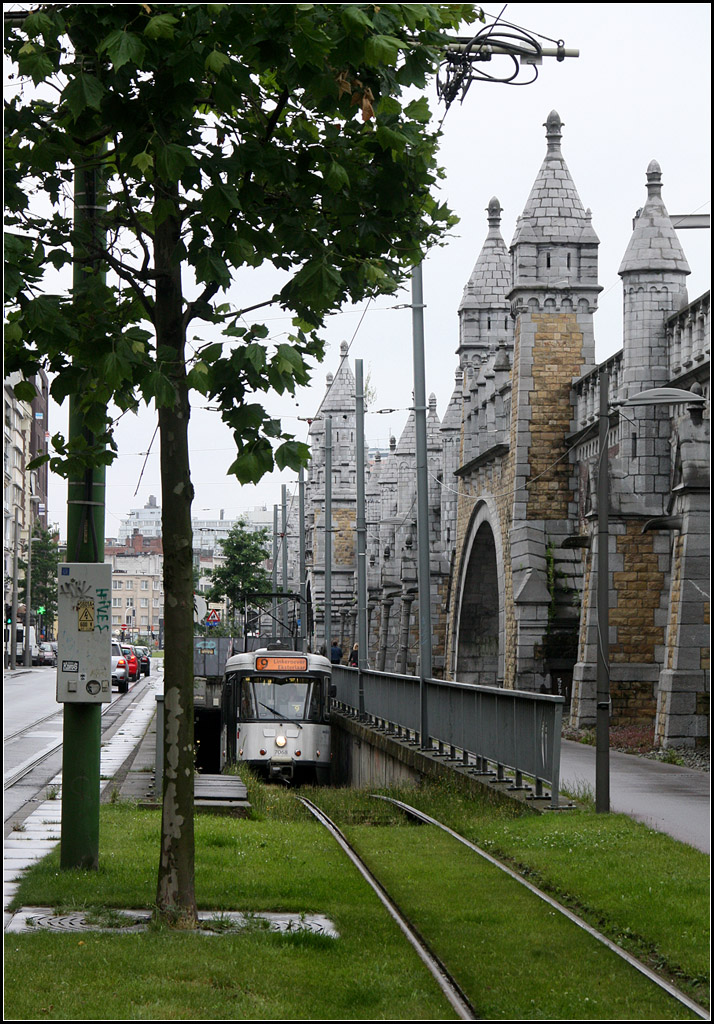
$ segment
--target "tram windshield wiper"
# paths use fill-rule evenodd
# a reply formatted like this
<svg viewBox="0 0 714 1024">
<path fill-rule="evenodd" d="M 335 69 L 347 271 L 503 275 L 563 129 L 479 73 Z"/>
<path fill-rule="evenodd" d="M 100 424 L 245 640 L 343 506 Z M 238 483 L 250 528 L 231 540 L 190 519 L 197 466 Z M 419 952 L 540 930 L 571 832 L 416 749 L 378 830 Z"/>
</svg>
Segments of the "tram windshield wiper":
<svg viewBox="0 0 714 1024">
<path fill-rule="evenodd" d="M 302 724 L 298 720 L 285 716 L 281 715 L 275 708 L 266 704 L 261 701 L 257 701 L 260 705 L 268 710 L 272 713 L 278 718 L 282 721 L 290 722 L 297 725 L 302 730 Z"/>
</svg>

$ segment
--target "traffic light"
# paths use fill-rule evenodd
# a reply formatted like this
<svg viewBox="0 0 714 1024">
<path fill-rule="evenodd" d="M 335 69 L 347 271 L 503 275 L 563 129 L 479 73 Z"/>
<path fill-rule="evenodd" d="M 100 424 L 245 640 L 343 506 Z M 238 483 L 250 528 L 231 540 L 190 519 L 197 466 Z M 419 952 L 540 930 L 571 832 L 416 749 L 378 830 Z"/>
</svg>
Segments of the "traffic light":
<svg viewBox="0 0 714 1024">
<path fill-rule="evenodd" d="M 36 612 L 40 615 L 44 615 L 46 610 L 44 606 L 39 606 Z"/>
</svg>

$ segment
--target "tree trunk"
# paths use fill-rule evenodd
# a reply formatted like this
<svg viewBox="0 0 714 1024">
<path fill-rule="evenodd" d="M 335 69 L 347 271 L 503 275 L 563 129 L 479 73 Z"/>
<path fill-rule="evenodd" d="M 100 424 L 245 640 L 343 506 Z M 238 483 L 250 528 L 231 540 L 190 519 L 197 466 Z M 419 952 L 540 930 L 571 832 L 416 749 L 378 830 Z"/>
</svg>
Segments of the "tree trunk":
<svg viewBox="0 0 714 1024">
<path fill-rule="evenodd" d="M 156 299 L 156 332 L 158 348 L 170 347 L 176 355 L 166 370 L 176 390 L 175 406 L 158 409 L 161 447 L 162 525 L 164 560 L 164 613 L 165 635 L 164 684 L 164 765 L 161 846 L 157 893 L 157 915 L 174 927 L 195 928 L 198 920 L 194 884 L 194 731 L 193 708 L 193 573 L 191 508 L 193 490 L 190 479 L 188 439 L 189 405 L 185 363 L 185 331 L 182 320 L 182 300 L 180 266 L 174 254 L 180 237 L 178 220 L 169 217 L 155 230 L 155 265 L 158 273 Z"/>
</svg>

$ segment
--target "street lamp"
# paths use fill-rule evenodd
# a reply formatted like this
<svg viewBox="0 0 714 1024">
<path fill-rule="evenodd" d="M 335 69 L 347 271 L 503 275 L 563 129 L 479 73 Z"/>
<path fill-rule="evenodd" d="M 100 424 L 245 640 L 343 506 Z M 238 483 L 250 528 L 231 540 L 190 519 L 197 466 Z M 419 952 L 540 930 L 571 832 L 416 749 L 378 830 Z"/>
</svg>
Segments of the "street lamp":
<svg viewBox="0 0 714 1024">
<path fill-rule="evenodd" d="M 608 402 L 609 374 L 607 370 L 601 369 L 599 374 L 598 467 L 597 496 L 597 525 L 598 541 L 596 606 L 597 614 L 596 725 L 596 759 L 595 774 L 596 812 L 608 813 L 610 808 L 609 749 L 610 690 L 609 651 L 609 462 L 608 448 L 609 408 Z M 701 411 L 705 403 L 703 396 L 687 390 L 668 387 L 659 387 L 641 392 L 616 405 L 621 406 L 688 405 L 691 414 Z"/>
</svg>

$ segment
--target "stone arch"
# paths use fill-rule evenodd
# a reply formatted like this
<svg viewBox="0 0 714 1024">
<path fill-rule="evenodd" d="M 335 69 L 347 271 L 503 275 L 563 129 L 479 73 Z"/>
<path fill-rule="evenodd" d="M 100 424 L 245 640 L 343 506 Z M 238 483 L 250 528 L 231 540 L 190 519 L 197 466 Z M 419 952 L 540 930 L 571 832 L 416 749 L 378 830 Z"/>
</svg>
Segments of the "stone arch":
<svg viewBox="0 0 714 1024">
<path fill-rule="evenodd" d="M 461 566 L 455 637 L 454 678 L 460 682 L 468 682 L 483 685 L 497 685 L 503 679 L 505 658 L 505 625 L 503 575 L 503 558 L 500 531 L 493 526 L 499 522 L 494 508 L 492 515 L 488 502 L 482 501 L 474 509 L 466 540 Z"/>
</svg>

